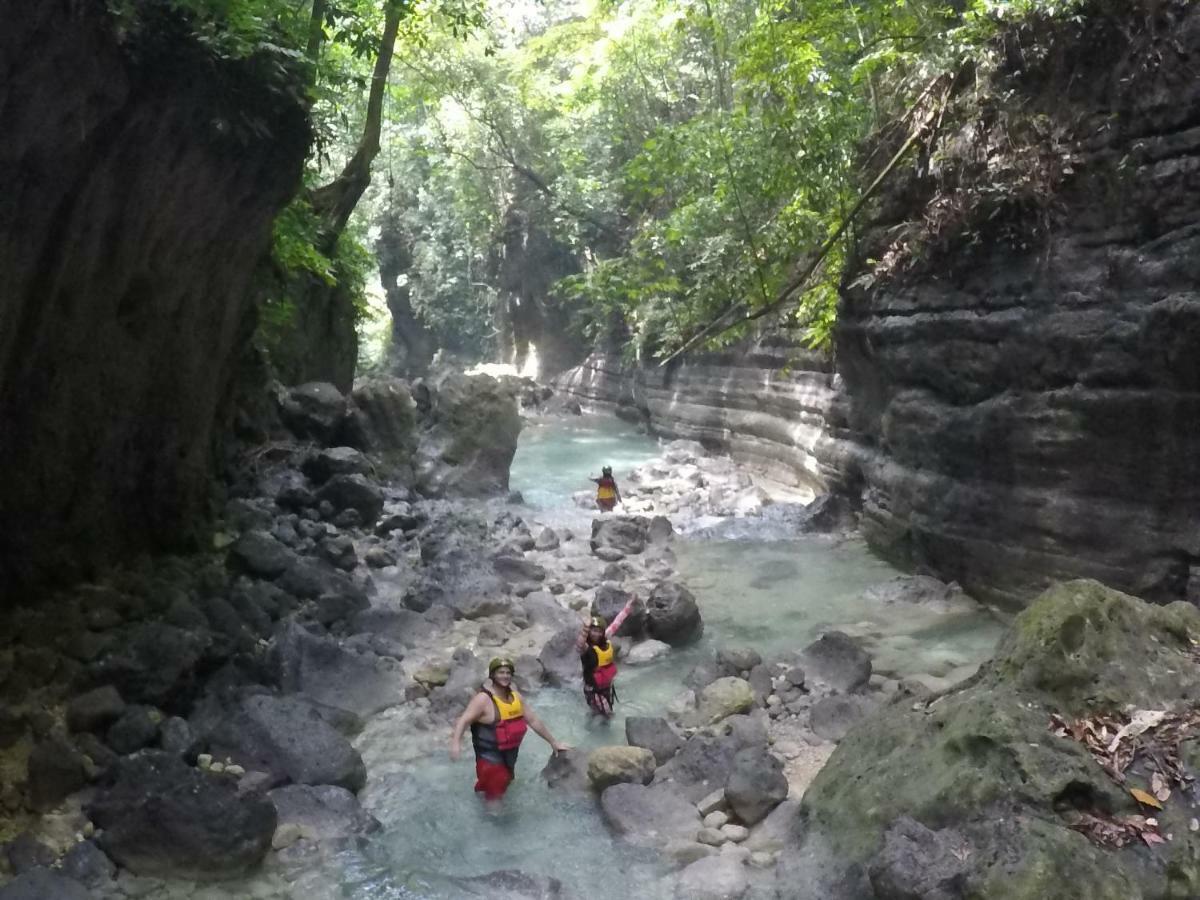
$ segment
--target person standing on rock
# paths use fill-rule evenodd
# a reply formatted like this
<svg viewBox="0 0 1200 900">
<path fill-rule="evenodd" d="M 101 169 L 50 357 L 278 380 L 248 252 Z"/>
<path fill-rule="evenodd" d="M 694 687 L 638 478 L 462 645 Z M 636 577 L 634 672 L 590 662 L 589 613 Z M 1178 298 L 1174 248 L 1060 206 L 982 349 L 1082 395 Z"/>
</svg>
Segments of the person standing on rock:
<svg viewBox="0 0 1200 900">
<path fill-rule="evenodd" d="M 504 657 L 492 658 L 489 667 L 489 679 L 471 700 L 453 728 L 450 744 L 450 755 L 453 760 L 460 759 L 462 734 L 469 725 L 476 759 L 476 782 L 474 790 L 483 794 L 486 801 L 495 802 L 503 796 L 515 775 L 515 767 L 520 746 L 527 729 L 531 729 L 549 744 L 555 753 L 572 749 L 555 739 L 541 720 L 524 703 L 520 694 L 511 684 L 516 670 L 513 661 Z"/>
<path fill-rule="evenodd" d="M 602 470 L 601 477 L 589 479 L 597 484 L 597 495 L 596 499 L 597 505 L 602 513 L 613 510 L 616 504 L 621 502 L 619 489 L 612 475 L 612 468 L 606 465 Z"/>
<path fill-rule="evenodd" d="M 609 638 L 616 633 L 632 609 L 637 598 L 634 594 L 609 625 L 601 615 L 593 614 L 581 630 L 576 642 L 576 648 L 580 655 L 583 673 L 585 701 L 594 712 L 607 717 L 612 715 L 614 703 L 617 699 L 614 683 L 617 670 L 615 664 L 615 649 Z"/>
</svg>

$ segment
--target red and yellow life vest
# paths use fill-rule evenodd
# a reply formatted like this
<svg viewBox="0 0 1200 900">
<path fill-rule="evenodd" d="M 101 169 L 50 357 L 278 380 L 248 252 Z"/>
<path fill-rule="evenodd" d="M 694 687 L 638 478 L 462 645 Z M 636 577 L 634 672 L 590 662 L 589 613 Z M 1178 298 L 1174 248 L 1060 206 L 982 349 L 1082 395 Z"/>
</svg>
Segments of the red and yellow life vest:
<svg viewBox="0 0 1200 900">
<path fill-rule="evenodd" d="M 592 674 L 594 686 L 599 690 L 607 690 L 611 685 L 617 673 L 617 668 L 614 661 L 614 649 L 612 643 L 608 642 L 604 647 L 593 645 L 593 650 L 596 656 L 597 666 Z"/>
<path fill-rule="evenodd" d="M 523 714 L 522 700 L 517 690 L 511 689 L 511 699 L 505 700 L 485 688 L 484 692 L 492 699 L 496 719 L 491 723 L 472 723 L 471 730 L 474 749 L 478 757 L 496 762 L 503 762 L 511 767 L 515 764 L 516 752 L 526 733 L 528 726 Z"/>
<path fill-rule="evenodd" d="M 598 485 L 597 496 L 597 500 L 614 500 L 616 496 L 615 482 L 611 479 L 599 479 Z"/>
</svg>

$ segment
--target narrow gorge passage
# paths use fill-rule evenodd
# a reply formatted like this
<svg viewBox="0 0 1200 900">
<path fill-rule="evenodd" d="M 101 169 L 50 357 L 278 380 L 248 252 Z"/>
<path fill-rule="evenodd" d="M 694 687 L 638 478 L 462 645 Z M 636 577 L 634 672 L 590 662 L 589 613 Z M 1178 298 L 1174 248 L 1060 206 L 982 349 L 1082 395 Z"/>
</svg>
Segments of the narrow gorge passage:
<svg viewBox="0 0 1200 900">
<path fill-rule="evenodd" d="M 331 894 L 359 900 L 417 897 L 444 900 L 464 896 L 461 878 L 481 877 L 502 868 L 560 880 L 572 895 L 585 896 L 602 870 L 606 892 L 652 900 L 676 896 L 669 868 L 654 848 L 634 846 L 613 834 L 601 813 L 597 796 L 551 788 L 539 774 L 551 754 L 536 738 L 523 744 L 517 778 L 498 811 L 488 812 L 470 789 L 473 778 L 469 751 L 455 764 L 447 757 L 445 723 L 428 724 L 402 706 L 371 721 L 357 743 L 368 766 L 368 782 L 359 799 L 384 827 L 361 848 L 341 852 L 315 869 L 303 863 L 287 874 L 306 897 Z M 869 593 L 899 574 L 851 535 L 794 535 L 789 540 L 717 540 L 701 535 L 674 540 L 678 578 L 695 592 L 706 625 L 702 639 L 643 665 L 623 665 L 619 681 L 620 699 L 610 722 L 590 716 L 577 687 L 530 686 L 526 696 L 556 736 L 583 754 L 600 746 L 625 743 L 625 718 L 662 716 L 685 688 L 685 677 L 721 648 L 752 648 L 766 657 L 790 657 L 826 630 L 854 632 L 876 657 L 876 670 L 898 679 L 921 674 L 944 675 L 958 667 L 958 679 L 990 655 L 1003 626 L 985 610 L 947 611 L 887 603 Z M 632 498 L 641 498 L 630 471 L 664 465 L 661 444 L 615 418 L 599 415 L 535 420 L 526 424 L 512 468 L 511 486 L 526 503 L 513 509 L 537 535 L 540 525 L 585 536 L 598 513 L 577 507 L 571 496 L 587 489 L 587 477 L 609 463 Z M 373 602 L 381 606 L 398 605 L 401 598 L 383 589 Z M 477 505 L 493 516 L 506 507 L 489 500 Z M 472 644 L 480 663 L 496 651 Z M 553 575 L 552 561 L 536 556 Z M 700 518 L 697 529 L 714 520 Z"/>
</svg>

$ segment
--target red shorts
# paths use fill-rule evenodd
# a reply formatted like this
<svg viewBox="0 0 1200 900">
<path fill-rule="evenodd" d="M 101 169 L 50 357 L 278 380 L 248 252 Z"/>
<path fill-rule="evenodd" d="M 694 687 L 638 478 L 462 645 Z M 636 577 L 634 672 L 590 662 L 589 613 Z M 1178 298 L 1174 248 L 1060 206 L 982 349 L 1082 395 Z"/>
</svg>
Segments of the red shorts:
<svg viewBox="0 0 1200 900">
<path fill-rule="evenodd" d="M 613 510 L 616 504 L 615 498 L 597 498 L 597 505 L 601 511 L 605 512 Z"/>
<path fill-rule="evenodd" d="M 513 772 L 504 764 L 491 762 L 476 758 L 476 765 L 477 780 L 474 790 L 483 793 L 486 800 L 493 801 L 500 799 L 513 779 Z"/>
</svg>

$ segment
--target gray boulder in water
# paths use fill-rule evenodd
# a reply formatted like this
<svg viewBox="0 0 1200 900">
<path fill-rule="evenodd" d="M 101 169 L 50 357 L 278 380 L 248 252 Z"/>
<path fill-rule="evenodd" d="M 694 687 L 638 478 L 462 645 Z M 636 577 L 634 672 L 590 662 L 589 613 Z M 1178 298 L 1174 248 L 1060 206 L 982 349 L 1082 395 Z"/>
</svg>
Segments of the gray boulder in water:
<svg viewBox="0 0 1200 900">
<path fill-rule="evenodd" d="M 647 603 L 648 616 L 647 629 L 650 636 L 673 646 L 678 646 L 699 638 L 703 630 L 703 624 L 699 609 L 692 594 L 680 584 L 672 582 L 661 582 L 653 589 Z"/>
<path fill-rule="evenodd" d="M 763 820 L 769 812 L 786 799 L 789 788 L 781 763 L 764 748 L 750 747 L 737 752 L 733 760 L 733 765 L 725 784 L 725 798 L 743 824 L 751 826 Z"/>
<path fill-rule="evenodd" d="M 467 376 L 453 373 L 428 391 L 428 410 L 416 451 L 416 476 L 418 489 L 431 496 L 457 495 L 479 496 L 507 493 L 510 468 L 522 424 L 515 396 L 510 388 L 487 375 Z"/>
<path fill-rule="evenodd" d="M 112 781 L 87 808 L 88 815 L 101 831 L 97 841 L 103 850 L 121 865 L 138 875 L 209 880 L 242 876 L 258 864 L 268 850 L 277 822 L 275 807 L 261 795 L 239 795 L 235 780 L 191 768 L 176 756 L 159 751 L 143 751 L 137 755 L 120 759 L 113 768 Z"/>
<path fill-rule="evenodd" d="M 867 684 L 871 676 L 872 668 L 870 656 L 849 636 L 839 631 L 830 631 L 804 649 L 801 655 L 801 662 L 809 679 L 823 682 L 836 691 L 852 692 Z"/>
</svg>

